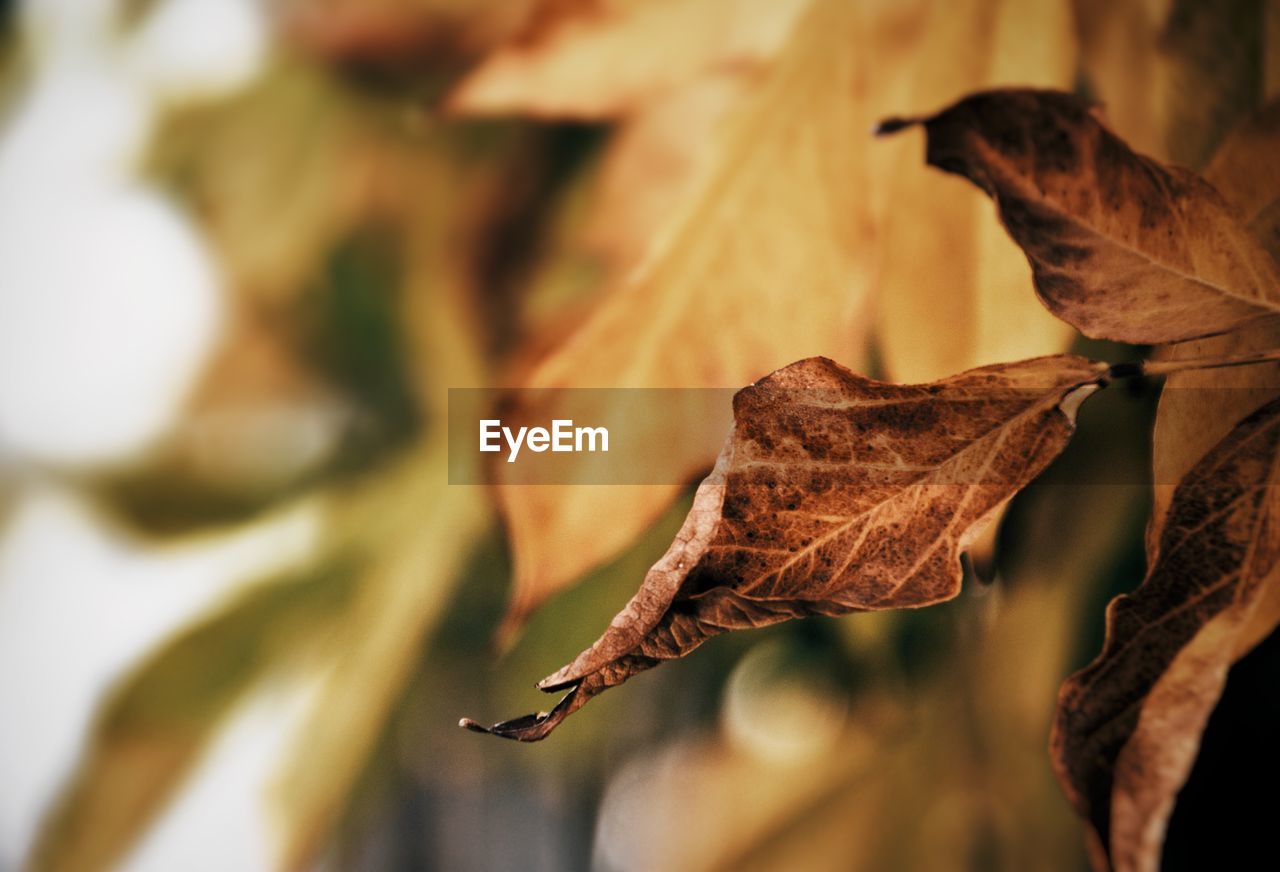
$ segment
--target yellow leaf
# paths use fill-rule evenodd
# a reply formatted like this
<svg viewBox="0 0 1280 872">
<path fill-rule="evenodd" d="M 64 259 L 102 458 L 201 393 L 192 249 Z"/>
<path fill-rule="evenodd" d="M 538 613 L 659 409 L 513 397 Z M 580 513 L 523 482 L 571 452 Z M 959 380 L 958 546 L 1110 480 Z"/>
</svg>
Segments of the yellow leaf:
<svg viewBox="0 0 1280 872">
<path fill-rule="evenodd" d="M 960 181 L 919 167 L 922 140 L 913 136 L 901 142 L 886 141 L 876 159 L 885 161 L 892 174 L 880 246 L 881 267 L 877 280 L 877 340 L 889 378 L 911 382 L 934 380 L 976 366 L 1065 350 L 1073 331 L 1047 312 L 1029 292 L 1031 274 L 1025 257 L 1000 226 L 991 205 L 983 195 Z M 1076 52 L 1070 4 L 1065 0 L 969 0 L 924 8 L 924 32 L 901 104 L 912 113 L 935 110 L 974 90 L 1010 84 L 1068 88 L 1075 71 Z"/>
<path fill-rule="evenodd" d="M 717 139 L 725 118 L 750 88 L 741 75 L 709 75 L 674 90 L 626 118 L 612 138 L 602 159 L 584 243 L 604 256 L 619 269 L 630 269 L 639 261 L 670 215 L 695 191 L 711 167 Z"/>
<path fill-rule="evenodd" d="M 875 115 L 870 95 L 873 84 L 894 69 L 897 20 L 890 13 L 871 20 L 860 5 L 824 0 L 810 10 L 759 91 L 727 122 L 713 165 L 695 193 L 671 219 L 634 275 L 620 282 L 585 325 L 537 368 L 524 387 L 694 388 L 739 386 L 799 357 L 827 353 L 857 363 L 862 358 L 870 261 L 871 205 L 867 132 Z M 575 484 L 520 487 L 519 469 L 503 470 L 500 497 L 514 552 L 516 584 L 508 630 L 541 601 L 633 540 L 679 492 L 678 482 L 708 468 L 723 434 L 720 423 L 702 418 L 675 424 L 667 419 L 642 422 L 637 441 L 663 447 L 666 484 L 601 487 Z M 542 418 L 545 407 L 524 410 Z"/>
</svg>

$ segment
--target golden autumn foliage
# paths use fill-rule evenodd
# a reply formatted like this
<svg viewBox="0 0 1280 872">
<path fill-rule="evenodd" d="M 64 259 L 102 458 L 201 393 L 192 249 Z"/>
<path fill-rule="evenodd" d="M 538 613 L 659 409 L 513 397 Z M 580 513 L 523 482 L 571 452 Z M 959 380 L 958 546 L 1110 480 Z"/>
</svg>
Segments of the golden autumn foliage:
<svg viewBox="0 0 1280 872">
<path fill-rule="evenodd" d="M 1280 5 L 1265 1 L 1116 3 L 1091 0 L 253 0 L 43 3 L 0 4 L 0 708 L 0 868 L 1064 869 L 1234 868 L 1268 833 L 1246 795 L 1273 774 L 1280 579 Z M 544 467 L 460 450 L 454 433 L 470 404 L 513 428 L 588 414 L 615 435 L 614 453 Z M 550 711 L 465 727 L 539 745 L 487 741 L 457 729 L 458 716 L 524 711 L 545 673 Z M 620 442 L 651 447 L 639 461 L 617 461 Z"/>
</svg>

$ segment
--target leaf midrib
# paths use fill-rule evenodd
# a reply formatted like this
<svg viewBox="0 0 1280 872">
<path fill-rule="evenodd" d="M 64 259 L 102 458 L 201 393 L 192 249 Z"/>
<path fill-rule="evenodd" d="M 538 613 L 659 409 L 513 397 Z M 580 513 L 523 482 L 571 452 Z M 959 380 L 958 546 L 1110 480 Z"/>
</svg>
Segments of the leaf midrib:
<svg viewBox="0 0 1280 872">
<path fill-rule="evenodd" d="M 1026 199 L 1035 201 L 1051 212 L 1095 238 L 1135 256 L 1156 268 L 1211 291 L 1253 307 L 1280 312 L 1280 302 L 1266 297 L 1248 297 L 1184 271 L 1155 257 L 1150 253 L 1103 232 L 1091 222 L 1070 211 L 1024 174 L 1005 170 L 1006 162 L 998 150 L 988 145 L 985 137 L 980 137 L 978 144 L 988 155 L 988 165 L 998 169 L 1005 184 Z M 1178 210 L 1178 221 L 1181 233 L 1179 238 L 1185 239 L 1187 235 L 1182 211 Z M 999 207 L 999 197 L 993 197 L 996 201 Z M 1247 234 L 1249 229 L 1241 227 Z M 1096 166 L 1096 156 L 1093 161 Z"/>
</svg>

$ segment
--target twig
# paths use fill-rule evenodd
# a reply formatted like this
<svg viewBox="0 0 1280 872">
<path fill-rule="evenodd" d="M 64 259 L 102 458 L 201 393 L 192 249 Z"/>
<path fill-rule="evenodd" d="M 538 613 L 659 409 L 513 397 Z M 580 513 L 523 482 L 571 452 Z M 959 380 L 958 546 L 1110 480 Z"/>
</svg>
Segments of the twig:
<svg viewBox="0 0 1280 872">
<path fill-rule="evenodd" d="M 1115 379 L 1143 376 L 1156 376 L 1192 370 L 1224 368 L 1274 362 L 1280 362 L 1280 350 L 1271 350 L 1235 357 L 1195 358 L 1180 360 L 1150 360 L 1113 364 L 1107 372 L 1108 378 Z"/>
</svg>

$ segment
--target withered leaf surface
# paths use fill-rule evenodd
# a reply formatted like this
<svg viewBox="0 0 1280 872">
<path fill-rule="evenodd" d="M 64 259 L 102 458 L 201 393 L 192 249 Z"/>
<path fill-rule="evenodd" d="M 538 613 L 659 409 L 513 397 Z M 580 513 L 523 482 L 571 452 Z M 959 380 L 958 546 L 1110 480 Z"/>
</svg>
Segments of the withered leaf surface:
<svg viewBox="0 0 1280 872">
<path fill-rule="evenodd" d="M 1063 92 L 1017 89 L 976 93 L 929 118 L 885 121 L 882 132 L 922 123 L 927 131 L 927 163 L 969 179 L 994 198 L 1005 226 L 1031 262 L 1037 294 L 1051 311 L 1090 336 L 1136 343 L 1172 342 L 1223 332 L 1280 308 L 1280 269 L 1235 211 L 1213 187 L 1192 172 L 1137 155 L 1099 122 L 1082 100 Z"/>
<path fill-rule="evenodd" d="M 840 615 L 855 611 L 924 606 L 956 596 L 963 578 L 959 557 L 1000 507 L 1060 453 L 1069 439 L 1079 401 L 1106 380 L 1106 365 L 1064 355 L 983 367 L 925 385 L 894 385 L 867 379 L 825 358 L 809 358 L 784 368 L 738 392 L 734 399 L 734 428 L 711 475 L 700 485 L 689 515 L 668 552 L 649 570 L 639 591 L 592 647 L 538 685 L 545 691 L 570 690 L 551 712 L 523 717 L 485 728 L 464 719 L 464 726 L 527 742 L 541 739 L 592 696 L 666 660 L 682 657 L 716 634 L 812 615 Z"/>
<path fill-rule="evenodd" d="M 1243 418 L 1276 396 L 1280 386 L 1280 366 L 1272 362 L 1250 366 L 1191 370 L 1170 374 L 1162 391 L 1153 434 L 1153 455 L 1156 491 L 1150 530 L 1158 532 L 1175 484 Z M 1231 131 L 1205 170 L 1205 177 L 1234 207 L 1274 257 L 1280 257 L 1280 101 L 1274 101 Z M 1162 356 L 1174 359 L 1233 357 L 1280 347 L 1280 317 L 1272 317 L 1224 335 L 1176 345 L 1161 351 Z"/>
<path fill-rule="evenodd" d="M 1101 655 L 1063 684 L 1051 742 L 1054 765 L 1070 799 L 1093 827 L 1097 845 L 1117 872 L 1158 869 L 1165 830 L 1178 793 L 1194 762 L 1203 728 L 1220 695 L 1231 663 L 1238 657 L 1239 644 L 1267 590 L 1280 550 L 1280 400 L 1274 400 L 1245 419 L 1195 465 L 1176 488 L 1157 540 L 1152 543 L 1147 577 L 1137 590 L 1114 600 L 1108 609 L 1106 639 Z"/>
<path fill-rule="evenodd" d="M 1152 439 L 1155 489 L 1147 546 L 1154 553 L 1176 516 L 1169 515 L 1177 485 L 1245 418 L 1280 394 L 1280 368 L 1274 362 L 1247 366 L 1193 370 L 1170 374 L 1162 391 Z M 1280 187 L 1280 104 L 1272 104 L 1239 126 L 1225 140 L 1206 170 L 1205 176 L 1236 208 L 1273 253 L 1277 252 Z M 1270 634 L 1280 620 L 1280 578 L 1275 568 L 1256 582 L 1258 586 L 1244 621 L 1223 620 L 1227 632 L 1220 637 L 1208 675 L 1227 668 Z M 1172 359 L 1230 358 L 1280 347 L 1280 319 L 1272 318 L 1225 335 L 1176 345 L 1165 352 Z M 1200 713 L 1183 724 L 1180 741 L 1190 742 L 1194 759 L 1205 718 Z M 1197 712 L 1207 713 L 1216 703 L 1222 683 L 1206 685 L 1196 702 Z M 1144 856 L 1158 856 L 1160 833 L 1154 830 Z M 1165 810 L 1148 818 L 1162 829 L 1169 815 Z M 1183 782 L 1178 778 L 1170 790 Z"/>
<path fill-rule="evenodd" d="M 1247 366 L 1190 370 L 1170 374 L 1162 391 L 1152 436 L 1155 491 L 1148 537 L 1158 538 L 1176 483 L 1243 418 L 1280 394 L 1280 364 L 1272 362 Z M 1272 101 L 1229 133 L 1206 169 L 1205 176 L 1240 213 L 1273 256 L 1280 256 L 1280 101 Z M 1171 359 L 1234 357 L 1280 348 L 1280 315 L 1223 335 L 1176 345 L 1163 352 Z M 1239 637 L 1236 657 L 1243 656 L 1280 623 L 1280 583 L 1267 583 L 1264 599 L 1255 610 L 1251 625 Z"/>
</svg>

